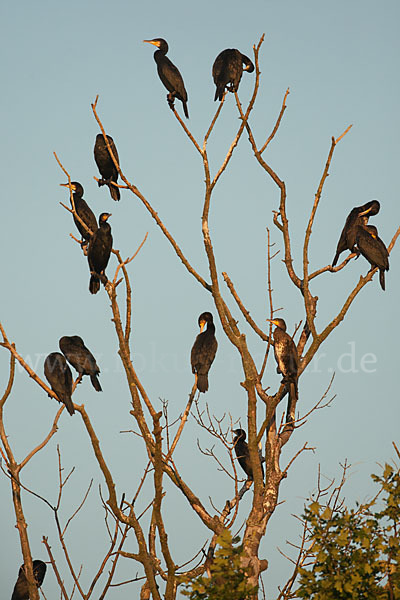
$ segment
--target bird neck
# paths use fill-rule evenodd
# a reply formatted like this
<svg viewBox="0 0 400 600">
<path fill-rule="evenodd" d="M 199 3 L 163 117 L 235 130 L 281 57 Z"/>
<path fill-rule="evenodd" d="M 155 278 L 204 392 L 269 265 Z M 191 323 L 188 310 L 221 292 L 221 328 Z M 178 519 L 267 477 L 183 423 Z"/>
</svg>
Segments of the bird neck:
<svg viewBox="0 0 400 600">
<path fill-rule="evenodd" d="M 155 51 L 154 55 L 154 59 L 157 64 L 166 56 L 166 51 L 163 49 L 159 49 Z"/>
<path fill-rule="evenodd" d="M 207 323 L 207 329 L 206 327 L 205 333 L 210 334 L 214 334 L 215 332 L 215 327 L 214 323 L 210 322 Z"/>
</svg>

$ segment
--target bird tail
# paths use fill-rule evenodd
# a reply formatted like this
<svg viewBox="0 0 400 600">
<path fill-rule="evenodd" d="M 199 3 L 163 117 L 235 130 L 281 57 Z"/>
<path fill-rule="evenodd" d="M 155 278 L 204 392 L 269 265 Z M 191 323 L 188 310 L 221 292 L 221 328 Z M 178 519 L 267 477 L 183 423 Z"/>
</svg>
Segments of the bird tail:
<svg viewBox="0 0 400 600">
<path fill-rule="evenodd" d="M 218 99 L 220 101 L 222 100 L 225 89 L 225 85 L 217 85 L 216 88 L 215 96 L 214 97 L 214 101 L 216 101 Z"/>
<path fill-rule="evenodd" d="M 108 184 L 109 190 L 110 190 L 110 194 L 113 200 L 115 201 L 119 201 L 120 199 L 120 189 L 111 184 Z"/>
<path fill-rule="evenodd" d="M 189 118 L 188 108 L 187 107 L 187 103 L 186 101 L 182 101 L 184 113 L 186 118 Z"/>
<path fill-rule="evenodd" d="M 94 388 L 97 392 L 101 392 L 102 390 L 100 383 L 98 379 L 98 375 L 96 374 L 91 374 L 90 376 L 91 382 Z"/>
<path fill-rule="evenodd" d="M 339 258 L 339 254 L 337 251 L 336 253 L 332 263 L 332 267 L 336 267 L 335 266 Z"/>
<path fill-rule="evenodd" d="M 380 269 L 379 277 L 380 283 L 382 290 L 385 290 L 385 271 L 382 269 Z"/>
<path fill-rule="evenodd" d="M 100 280 L 99 276 L 95 273 L 92 273 L 91 276 L 89 286 L 89 290 L 92 294 L 96 294 L 99 291 L 100 287 Z"/>
<path fill-rule="evenodd" d="M 61 397 L 61 401 L 62 401 L 66 407 L 66 408 L 71 416 L 74 415 L 75 411 L 73 403 L 71 398 L 72 397 L 67 394 L 65 394 Z"/>
<path fill-rule="evenodd" d="M 207 392 L 209 387 L 208 384 L 208 377 L 207 375 L 197 374 L 197 389 L 201 392 Z"/>
<path fill-rule="evenodd" d="M 286 419 L 286 426 L 293 430 L 294 426 L 295 418 L 295 411 L 298 398 L 298 390 L 297 381 L 291 381 L 289 384 L 289 396 L 287 408 Z"/>
</svg>

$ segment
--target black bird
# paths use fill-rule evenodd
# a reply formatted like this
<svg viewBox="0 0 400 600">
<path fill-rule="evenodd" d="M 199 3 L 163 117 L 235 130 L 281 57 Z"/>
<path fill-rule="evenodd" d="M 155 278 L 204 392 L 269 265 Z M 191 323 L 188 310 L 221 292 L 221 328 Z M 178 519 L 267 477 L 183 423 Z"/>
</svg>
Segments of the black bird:
<svg viewBox="0 0 400 600">
<path fill-rule="evenodd" d="M 29 600 L 28 584 L 25 572 L 24 564 L 20 567 L 17 581 L 14 588 L 11 600 Z M 47 566 L 43 561 L 39 560 L 33 560 L 33 572 L 37 587 L 41 587 L 46 573 Z"/>
<path fill-rule="evenodd" d="M 383 241 L 379 238 L 377 228 L 374 226 L 368 225 L 358 226 L 357 233 L 357 246 L 360 252 L 368 261 L 371 265 L 371 270 L 377 267 L 379 268 L 379 279 L 382 290 L 385 290 L 385 271 L 389 271 L 389 253 Z"/>
<path fill-rule="evenodd" d="M 208 312 L 204 312 L 199 316 L 198 321 L 200 332 L 197 336 L 191 351 L 191 361 L 192 371 L 196 377 L 197 389 L 201 392 L 206 392 L 208 389 L 208 373 L 215 357 L 218 345 L 215 335 L 215 327 L 212 314 Z M 207 323 L 207 327 L 205 331 L 203 330 Z"/>
<path fill-rule="evenodd" d="M 174 99 L 177 98 L 182 102 L 185 116 L 189 118 L 187 103 L 188 98 L 182 76 L 178 69 L 170 60 L 166 55 L 168 51 L 168 44 L 163 38 L 156 38 L 151 40 L 143 40 L 143 42 L 149 43 L 154 45 L 159 49 L 154 52 L 154 59 L 157 65 L 158 74 L 163 84 L 169 92 L 167 96 L 168 103 L 171 109 L 174 110 Z"/>
<path fill-rule="evenodd" d="M 338 243 L 335 256 L 332 265 L 334 267 L 338 260 L 339 256 L 343 251 L 348 250 L 353 253 L 358 253 L 355 247 L 357 234 L 357 229 L 359 225 L 362 225 L 363 221 L 362 217 L 366 217 L 368 218 L 377 214 L 380 209 L 380 204 L 378 200 L 373 200 L 359 207 L 356 207 L 352 209 L 347 218 Z"/>
<path fill-rule="evenodd" d="M 243 71 L 247 71 L 250 73 L 254 71 L 254 65 L 248 57 L 236 49 L 226 49 L 220 53 L 215 60 L 212 69 L 212 73 L 216 89 L 214 100 L 222 100 L 225 89 L 226 89 L 232 92 L 237 92 Z"/>
<path fill-rule="evenodd" d="M 67 359 L 69 363 L 73 366 L 80 376 L 89 375 L 94 389 L 99 392 L 102 390 L 98 377 L 100 370 L 93 355 L 85 345 L 81 337 L 74 335 L 76 336 L 63 336 L 59 341 L 59 345 L 60 349 Z"/>
<path fill-rule="evenodd" d="M 104 284 L 108 281 L 105 272 L 110 256 L 113 242 L 110 225 L 107 223 L 107 219 L 112 215 L 109 213 L 102 213 L 99 218 L 99 226 L 97 230 L 93 235 L 89 243 L 88 254 L 88 261 L 91 274 L 89 289 L 92 294 L 96 294 L 100 288 L 100 280 Z"/>
<path fill-rule="evenodd" d="M 57 396 L 59 401 L 64 403 L 71 416 L 75 412 L 71 397 L 72 393 L 72 373 L 63 354 L 58 352 L 54 352 L 49 354 L 45 360 L 44 367 L 44 373 L 53 391 Z"/>
<path fill-rule="evenodd" d="M 83 198 L 84 190 L 82 186 L 79 182 L 71 182 L 70 187 L 68 183 L 64 184 L 60 184 L 61 186 L 71 188 L 73 192 L 73 199 L 76 213 L 91 231 L 93 233 L 89 233 L 78 219 L 73 215 L 74 222 L 82 238 L 81 246 L 86 246 L 92 235 L 98 228 L 96 217 L 86 202 Z"/>
<path fill-rule="evenodd" d="M 291 396 L 297 397 L 298 360 L 298 355 L 296 346 L 291 336 L 286 331 L 286 324 L 284 320 L 280 318 L 275 319 L 267 319 L 276 326 L 275 330 L 273 332 L 274 344 L 274 352 L 277 365 L 277 372 L 283 375 L 282 383 L 289 384 L 290 388 Z"/>
<path fill-rule="evenodd" d="M 246 432 L 242 429 L 237 429 L 232 432 L 236 435 L 233 440 L 235 451 L 239 463 L 242 468 L 247 475 L 249 480 L 254 480 L 253 472 L 250 460 L 250 455 L 248 445 L 246 441 Z M 264 469 L 262 463 L 261 465 L 262 473 L 264 478 Z M 261 456 L 259 461 L 261 462 Z"/>
<path fill-rule="evenodd" d="M 102 134 L 97 134 L 94 149 L 94 158 L 102 178 L 98 182 L 99 187 L 106 184 L 109 188 L 112 199 L 116 201 L 120 200 L 120 189 L 111 184 L 113 182 L 117 183 L 118 179 L 118 171 L 112 159 L 103 136 Z M 112 137 L 107 134 L 107 137 L 112 153 L 118 164 L 119 164 L 119 159 L 116 147 Z"/>
</svg>

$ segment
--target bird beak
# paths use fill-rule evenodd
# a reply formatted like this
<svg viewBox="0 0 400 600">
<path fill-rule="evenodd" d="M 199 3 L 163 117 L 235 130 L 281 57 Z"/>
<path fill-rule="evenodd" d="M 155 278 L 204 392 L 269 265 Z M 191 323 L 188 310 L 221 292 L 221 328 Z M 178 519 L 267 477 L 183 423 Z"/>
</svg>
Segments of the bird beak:
<svg viewBox="0 0 400 600">
<path fill-rule="evenodd" d="M 113 215 L 110 213 L 108 214 L 107 215 L 106 220 L 109 220 L 107 219 Z"/>
<path fill-rule="evenodd" d="M 205 328 L 206 321 L 201 321 L 199 325 L 200 325 L 200 333 L 203 332 L 204 326 Z"/>
<path fill-rule="evenodd" d="M 67 183 L 63 184 L 58 184 L 63 187 L 67 187 L 71 189 L 73 190 L 71 191 L 75 191 L 75 189 L 76 189 L 74 185 Z"/>
<path fill-rule="evenodd" d="M 366 210 L 360 213 L 359 212 L 359 216 L 362 216 L 368 214 L 372 209 L 372 207 L 371 207 Z"/>
<path fill-rule="evenodd" d="M 149 43 L 154 45 L 158 47 L 159 46 L 159 42 L 151 40 L 143 40 L 144 43 Z"/>
<path fill-rule="evenodd" d="M 271 319 L 266 319 L 266 321 L 270 322 L 277 326 L 277 322 L 275 320 Z"/>
</svg>

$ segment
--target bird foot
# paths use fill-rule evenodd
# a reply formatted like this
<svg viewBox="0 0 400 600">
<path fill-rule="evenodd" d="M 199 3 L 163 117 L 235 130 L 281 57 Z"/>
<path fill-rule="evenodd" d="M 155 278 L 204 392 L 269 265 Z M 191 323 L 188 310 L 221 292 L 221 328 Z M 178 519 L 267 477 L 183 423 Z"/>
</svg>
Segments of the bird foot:
<svg viewBox="0 0 400 600">
<path fill-rule="evenodd" d="M 169 93 L 167 96 L 167 101 L 169 106 L 171 110 L 174 110 L 174 104 L 175 96 L 174 98 L 173 94 Z"/>
</svg>

